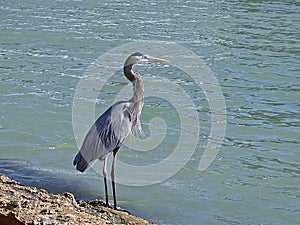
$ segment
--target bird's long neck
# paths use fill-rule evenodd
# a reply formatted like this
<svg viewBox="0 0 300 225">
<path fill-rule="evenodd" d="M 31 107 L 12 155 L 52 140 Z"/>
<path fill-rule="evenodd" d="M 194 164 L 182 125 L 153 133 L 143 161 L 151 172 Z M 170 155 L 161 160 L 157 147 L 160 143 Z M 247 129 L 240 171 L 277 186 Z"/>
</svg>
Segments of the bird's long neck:
<svg viewBox="0 0 300 225">
<path fill-rule="evenodd" d="M 132 82 L 136 79 L 135 76 L 135 75 L 132 69 L 133 65 L 134 64 L 129 64 L 131 65 L 125 65 L 124 68 L 124 74 L 130 82 Z"/>
<path fill-rule="evenodd" d="M 142 131 L 140 118 L 142 110 L 144 103 L 144 87 L 142 79 L 140 75 L 138 74 L 136 74 L 136 79 L 132 82 L 133 86 L 133 91 L 134 91 L 132 99 L 130 100 L 133 104 L 132 105 L 132 109 L 131 113 L 132 117 L 132 125 L 135 126 L 140 133 L 144 133 Z"/>
<path fill-rule="evenodd" d="M 132 82 L 133 86 L 133 92 L 134 90 L 133 97 L 133 102 L 138 103 L 138 102 L 142 104 L 143 104 L 144 100 L 144 87 L 142 79 L 140 75 L 139 74 L 137 78 L 136 76 L 136 79 Z"/>
<path fill-rule="evenodd" d="M 132 122 L 133 126 L 137 126 L 138 130 L 142 132 L 141 128 L 140 117 L 144 102 L 144 87 L 142 79 L 140 75 L 132 70 L 133 65 L 129 65 L 124 67 L 124 73 L 128 80 L 132 82 L 133 88 L 133 96 L 131 100 L 132 104 L 132 108 L 131 115 L 133 120 Z"/>
<path fill-rule="evenodd" d="M 132 69 L 133 65 L 128 65 L 124 66 L 124 74 L 131 83 L 132 81 L 133 86 L 133 90 L 134 92 L 132 100 L 134 102 L 142 102 L 143 104 L 144 96 L 144 87 L 143 82 L 141 76 L 137 73 L 135 73 Z"/>
</svg>

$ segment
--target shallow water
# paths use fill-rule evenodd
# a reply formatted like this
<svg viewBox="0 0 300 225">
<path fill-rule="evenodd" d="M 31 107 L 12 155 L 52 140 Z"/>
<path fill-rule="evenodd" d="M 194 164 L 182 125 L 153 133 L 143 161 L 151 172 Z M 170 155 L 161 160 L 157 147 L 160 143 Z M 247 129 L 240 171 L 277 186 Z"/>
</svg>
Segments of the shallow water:
<svg viewBox="0 0 300 225">
<path fill-rule="evenodd" d="M 300 114 L 299 94 L 300 88 L 299 39 L 299 1 L 185 1 L 159 2 L 139 1 L 128 4 L 124 1 L 21 1 L 2 1 L 0 6 L 1 26 L 1 43 L 0 86 L 1 90 L 0 145 L 0 171 L 25 184 L 35 185 L 53 192 L 73 191 L 78 199 L 103 198 L 102 178 L 93 170 L 81 174 L 76 172 L 72 166 L 72 160 L 78 149 L 73 133 L 72 122 L 72 108 L 74 96 L 78 83 L 91 63 L 108 50 L 134 40 L 154 40 L 175 42 L 191 50 L 201 57 L 214 73 L 218 80 L 226 100 L 227 112 L 227 126 L 225 140 L 214 163 L 205 171 L 199 172 L 198 166 L 207 142 L 210 130 L 209 106 L 204 95 L 189 78 L 171 66 L 153 65 L 139 67 L 139 71 L 152 79 L 157 79 L 153 72 L 168 74 L 171 81 L 181 86 L 192 97 L 200 119 L 201 132 L 197 148 L 189 162 L 175 175 L 163 182 L 148 186 L 137 187 L 118 185 L 117 191 L 120 205 L 133 213 L 160 224 L 298 224 L 300 211 L 300 159 L 299 152 Z M 134 165 L 145 165 L 159 162 L 170 154 L 179 135 L 178 117 L 174 108 L 162 98 L 146 98 L 142 118 L 145 135 L 149 135 L 149 122 L 155 113 L 167 122 L 168 132 L 162 144 L 152 151 L 140 152 L 124 147 L 119 154 L 120 159 Z M 113 102 L 115 97 L 128 82 L 121 76 L 119 70 L 103 89 L 96 108 L 98 116 Z"/>
</svg>

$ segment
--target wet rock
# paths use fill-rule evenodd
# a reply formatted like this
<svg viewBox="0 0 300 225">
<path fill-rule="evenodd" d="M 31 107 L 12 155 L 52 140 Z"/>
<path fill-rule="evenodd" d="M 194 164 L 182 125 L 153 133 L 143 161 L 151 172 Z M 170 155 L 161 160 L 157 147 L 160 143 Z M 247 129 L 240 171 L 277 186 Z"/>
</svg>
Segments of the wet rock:
<svg viewBox="0 0 300 225">
<path fill-rule="evenodd" d="M 95 207 L 104 206 L 105 206 L 105 202 L 97 199 L 95 200 L 91 200 L 86 203 L 88 204 Z"/>
<path fill-rule="evenodd" d="M 94 200 L 86 202 L 82 201 L 77 203 L 72 193 L 65 192 L 65 193 L 56 195 L 50 194 L 45 190 L 33 187 L 23 186 L 7 177 L 1 174 L 0 175 L 0 225 L 6 225 L 10 224 L 15 225 L 21 225 L 26 224 L 33 225 L 42 224 L 46 225 L 55 224 L 104 224 L 130 224 L 134 225 L 143 224 L 151 224 L 151 223 L 141 218 L 136 217 L 127 212 L 114 210 L 106 207 L 104 202 L 100 200 Z"/>
<path fill-rule="evenodd" d="M 17 208 L 21 205 L 20 204 L 18 200 L 13 200 L 9 202 L 8 202 L 5 207 L 6 209 L 10 209 L 11 210 L 15 208 Z"/>
</svg>

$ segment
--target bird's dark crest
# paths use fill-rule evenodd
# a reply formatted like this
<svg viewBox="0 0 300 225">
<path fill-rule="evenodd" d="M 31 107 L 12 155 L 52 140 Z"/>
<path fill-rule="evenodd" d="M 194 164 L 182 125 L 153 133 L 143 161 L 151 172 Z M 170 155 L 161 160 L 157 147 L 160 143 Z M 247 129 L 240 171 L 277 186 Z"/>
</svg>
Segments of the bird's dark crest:
<svg viewBox="0 0 300 225">
<path fill-rule="evenodd" d="M 131 55 L 132 56 L 141 56 L 145 55 L 141 52 L 136 52 Z"/>
</svg>

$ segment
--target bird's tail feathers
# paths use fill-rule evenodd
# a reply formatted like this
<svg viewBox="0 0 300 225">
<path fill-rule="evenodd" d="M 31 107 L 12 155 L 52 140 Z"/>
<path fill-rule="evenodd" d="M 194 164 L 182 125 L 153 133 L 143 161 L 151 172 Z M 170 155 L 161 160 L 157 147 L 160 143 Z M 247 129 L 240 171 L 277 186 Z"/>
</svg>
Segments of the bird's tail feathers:
<svg viewBox="0 0 300 225">
<path fill-rule="evenodd" d="M 78 153 L 74 159 L 73 164 L 73 165 L 77 167 L 75 168 L 81 172 L 84 172 L 88 166 L 88 164 L 86 160 L 84 158 L 80 152 L 78 152 Z"/>
</svg>

